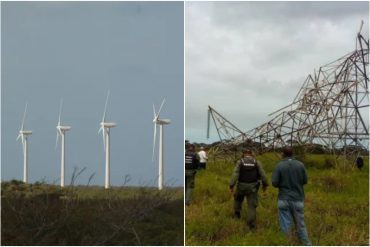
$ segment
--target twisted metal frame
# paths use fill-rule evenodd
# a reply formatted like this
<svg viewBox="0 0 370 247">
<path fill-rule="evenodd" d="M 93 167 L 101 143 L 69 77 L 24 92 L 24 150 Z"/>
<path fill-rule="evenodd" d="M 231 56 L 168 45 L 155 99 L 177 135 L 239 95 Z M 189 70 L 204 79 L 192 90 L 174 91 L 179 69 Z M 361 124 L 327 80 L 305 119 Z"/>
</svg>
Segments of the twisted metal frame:
<svg viewBox="0 0 370 247">
<path fill-rule="evenodd" d="M 369 93 L 368 86 L 369 78 L 368 74 L 369 58 L 369 42 L 359 32 L 356 41 L 356 49 L 335 61 L 320 67 L 318 71 L 307 77 L 298 93 L 291 104 L 270 114 L 273 118 L 269 121 L 245 132 L 238 128 L 209 105 L 208 112 L 208 118 L 207 137 L 209 137 L 209 129 L 211 116 L 218 133 L 221 145 L 238 145 L 247 142 L 258 146 L 264 150 L 271 150 L 288 145 L 318 145 L 331 150 L 342 150 L 351 147 L 368 150 L 369 140 Z"/>
</svg>

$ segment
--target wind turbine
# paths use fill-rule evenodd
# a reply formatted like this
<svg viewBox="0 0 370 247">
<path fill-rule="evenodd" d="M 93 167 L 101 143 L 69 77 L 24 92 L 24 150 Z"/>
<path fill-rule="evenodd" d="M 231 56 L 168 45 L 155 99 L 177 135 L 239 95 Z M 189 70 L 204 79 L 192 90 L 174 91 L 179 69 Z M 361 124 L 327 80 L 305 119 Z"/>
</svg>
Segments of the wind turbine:
<svg viewBox="0 0 370 247">
<path fill-rule="evenodd" d="M 21 127 L 19 134 L 16 140 L 20 140 L 18 139 L 21 138 L 22 144 L 23 156 L 24 160 L 23 162 L 24 166 L 23 181 L 24 183 L 28 183 L 28 141 L 28 136 L 32 134 L 32 131 L 28 130 L 24 130 L 24 125 L 27 109 L 27 102 L 26 104 Z"/>
<path fill-rule="evenodd" d="M 102 121 L 100 124 L 101 126 L 98 132 L 98 133 L 102 132 L 105 154 L 106 155 L 105 159 L 106 163 L 105 180 L 105 187 L 106 189 L 110 188 L 110 128 L 114 128 L 117 124 L 112 122 L 106 122 L 105 120 L 107 105 L 110 93 L 110 90 L 108 90 L 103 116 Z"/>
<path fill-rule="evenodd" d="M 165 102 L 165 98 L 163 100 L 158 111 L 158 113 L 156 113 L 155 106 L 153 103 L 153 111 L 154 117 L 153 121 L 154 125 L 154 130 L 153 147 L 153 151 L 152 160 L 154 160 L 154 154 L 156 139 L 156 132 L 157 126 L 158 124 L 160 128 L 159 141 L 159 163 L 158 184 L 158 189 L 161 190 L 163 189 L 163 125 L 166 125 L 171 123 L 171 119 L 161 119 L 160 120 L 159 115 Z"/>
<path fill-rule="evenodd" d="M 60 104 L 60 108 L 59 115 L 58 124 L 56 127 L 57 131 L 56 144 L 55 148 L 57 148 L 59 135 L 60 137 L 61 135 L 61 177 L 60 181 L 61 183 L 61 187 L 64 187 L 65 185 L 65 132 L 71 129 L 71 126 L 65 126 L 61 125 L 61 117 L 63 102 L 63 100 L 61 100 Z"/>
</svg>

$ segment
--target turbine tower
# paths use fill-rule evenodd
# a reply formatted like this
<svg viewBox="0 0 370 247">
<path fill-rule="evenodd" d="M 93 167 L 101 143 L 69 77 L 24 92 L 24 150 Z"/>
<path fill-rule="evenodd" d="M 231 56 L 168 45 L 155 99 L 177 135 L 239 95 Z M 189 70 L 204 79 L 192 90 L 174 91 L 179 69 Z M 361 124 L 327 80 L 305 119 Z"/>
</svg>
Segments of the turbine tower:
<svg viewBox="0 0 370 247">
<path fill-rule="evenodd" d="M 158 184 L 158 189 L 161 190 L 163 189 L 163 125 L 166 125 L 171 123 L 171 119 L 161 119 L 160 120 L 159 115 L 163 106 L 165 102 L 164 98 L 157 113 L 156 112 L 154 104 L 153 105 L 153 111 L 154 117 L 153 121 L 154 125 L 154 130 L 153 147 L 153 151 L 152 160 L 154 160 L 154 154 L 156 139 L 156 132 L 157 126 L 158 124 L 160 128 L 159 141 L 159 163 Z"/>
<path fill-rule="evenodd" d="M 102 132 L 103 141 L 104 145 L 105 157 L 105 189 L 111 188 L 110 187 L 110 128 L 114 128 L 117 124 L 112 122 L 106 122 L 105 120 L 107 105 L 110 93 L 109 89 L 108 91 L 102 121 L 100 124 L 101 126 L 98 132 L 98 133 Z"/>
<path fill-rule="evenodd" d="M 65 185 L 65 132 L 71 129 L 71 126 L 65 126 L 61 125 L 61 117 L 63 102 L 63 100 L 61 100 L 60 105 L 59 117 L 58 124 L 56 127 L 57 131 L 56 145 L 55 148 L 57 148 L 59 135 L 60 137 L 61 135 L 61 177 L 60 181 L 61 183 L 61 187 L 64 187 Z"/>
<path fill-rule="evenodd" d="M 22 122 L 21 129 L 20 128 L 19 134 L 16 140 L 19 140 L 20 137 L 22 142 L 23 160 L 24 168 L 23 177 L 23 181 L 24 183 L 28 183 L 28 136 L 32 134 L 32 131 L 28 130 L 24 130 L 24 126 L 27 109 L 27 102 L 26 104 Z"/>
</svg>

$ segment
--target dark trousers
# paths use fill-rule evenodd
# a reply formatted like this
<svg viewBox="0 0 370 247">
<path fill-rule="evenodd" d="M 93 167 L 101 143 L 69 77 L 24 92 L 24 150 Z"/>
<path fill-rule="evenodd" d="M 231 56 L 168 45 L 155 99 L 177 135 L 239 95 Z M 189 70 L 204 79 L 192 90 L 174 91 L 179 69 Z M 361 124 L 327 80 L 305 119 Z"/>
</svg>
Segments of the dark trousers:
<svg viewBox="0 0 370 247">
<path fill-rule="evenodd" d="M 242 208 L 242 204 L 244 200 L 245 197 L 247 201 L 248 210 L 247 211 L 247 224 L 250 229 L 254 230 L 256 227 L 256 209 L 258 205 L 258 183 L 252 183 L 248 184 L 239 184 L 236 191 L 235 190 L 234 199 L 234 211 L 240 213 Z"/>
<path fill-rule="evenodd" d="M 185 170 L 185 202 L 188 206 L 189 205 L 192 197 L 192 192 L 195 186 L 195 177 L 196 171 L 194 170 Z"/>
<path fill-rule="evenodd" d="M 205 162 L 203 163 L 199 163 L 198 168 L 199 169 L 206 169 L 206 163 Z"/>
</svg>

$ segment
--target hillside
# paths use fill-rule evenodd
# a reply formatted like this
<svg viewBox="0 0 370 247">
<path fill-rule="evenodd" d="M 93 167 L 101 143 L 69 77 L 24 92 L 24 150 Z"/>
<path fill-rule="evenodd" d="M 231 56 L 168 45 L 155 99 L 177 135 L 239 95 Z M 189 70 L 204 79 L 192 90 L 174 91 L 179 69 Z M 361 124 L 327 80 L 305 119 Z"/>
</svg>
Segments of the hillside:
<svg viewBox="0 0 370 247">
<path fill-rule="evenodd" d="M 152 188 L 114 188 L 107 190 L 100 187 L 69 187 L 62 189 L 56 186 L 39 183 L 28 185 L 18 181 L 2 183 L 1 196 L 2 200 L 1 215 L 1 245 L 8 245 L 149 245 L 183 245 L 183 224 L 178 224 L 183 221 L 183 188 L 169 188 L 162 191 Z"/>
<path fill-rule="evenodd" d="M 305 219 L 310 239 L 314 245 L 369 245 L 369 174 L 368 157 L 365 158 L 365 166 L 361 171 L 346 164 L 344 159 L 336 165 L 333 157 L 328 155 L 306 155 L 304 159 L 308 173 L 309 181 L 305 188 L 306 195 L 305 208 Z M 210 156 L 210 161 L 207 165 L 207 170 L 197 172 L 192 205 L 186 207 L 186 245 L 299 245 L 296 239 L 288 241 L 280 232 L 277 215 L 277 190 L 270 185 L 265 193 L 259 192 L 259 205 L 257 209 L 257 231 L 253 233 L 249 232 L 246 223 L 246 203 L 243 204 L 242 219 L 233 219 L 233 197 L 227 188 L 234 165 L 227 159 L 214 161 Z M 273 169 L 280 157 L 275 153 L 266 153 L 257 158 L 262 162 L 270 183 Z"/>
</svg>

